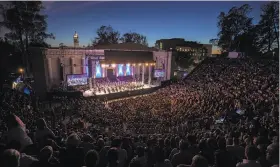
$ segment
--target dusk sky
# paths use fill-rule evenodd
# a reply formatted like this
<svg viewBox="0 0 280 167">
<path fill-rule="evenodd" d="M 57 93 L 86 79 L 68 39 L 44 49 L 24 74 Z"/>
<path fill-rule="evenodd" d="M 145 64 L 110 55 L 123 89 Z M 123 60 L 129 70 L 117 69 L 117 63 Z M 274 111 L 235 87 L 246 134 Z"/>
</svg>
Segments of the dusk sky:
<svg viewBox="0 0 280 167">
<path fill-rule="evenodd" d="M 240 6 L 247 3 L 253 7 L 253 9 L 250 16 L 254 17 L 254 23 L 258 22 L 260 14 L 260 9 L 261 5 L 268 2 L 254 2 L 250 1 L 244 2 L 239 1 L 231 2 L 226 1 L 208 2 L 209 1 L 204 2 L 200 1 L 194 2 L 187 1 L 183 2 L 165 2 L 167 1 L 159 2 L 158 1 L 152 2 L 137 2 L 133 1 L 129 2 L 125 1 L 121 2 L 107 1 L 102 2 L 86 1 L 55 2 L 45 1 L 44 4 L 46 8 L 44 12 L 48 15 L 48 31 L 54 34 L 56 38 L 55 40 L 47 40 L 53 46 L 58 46 L 60 42 L 68 46 L 73 46 L 73 35 L 76 30 L 79 35 L 80 41 L 80 46 L 88 45 L 96 35 L 96 30 L 102 25 L 111 25 L 114 29 L 119 30 L 121 34 L 131 31 L 140 33 L 146 36 L 148 40 L 149 46 L 153 46 L 156 40 L 164 38 L 183 38 L 204 43 L 209 43 L 209 39 L 216 37 L 218 32 L 217 25 L 217 17 L 221 11 L 227 12 L 232 6 Z"/>
</svg>

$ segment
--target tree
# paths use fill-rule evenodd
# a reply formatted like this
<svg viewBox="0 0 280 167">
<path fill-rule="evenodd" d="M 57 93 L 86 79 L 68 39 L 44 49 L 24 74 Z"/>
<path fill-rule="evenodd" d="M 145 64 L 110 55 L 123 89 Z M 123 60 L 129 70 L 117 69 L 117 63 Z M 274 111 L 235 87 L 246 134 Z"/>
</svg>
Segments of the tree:
<svg viewBox="0 0 280 167">
<path fill-rule="evenodd" d="M 123 35 L 120 39 L 121 42 L 124 43 L 134 43 L 141 44 L 147 46 L 148 46 L 147 40 L 146 36 L 139 34 L 135 32 L 131 32 L 127 33 L 123 34 Z"/>
<path fill-rule="evenodd" d="M 102 25 L 101 27 L 97 29 L 96 34 L 97 32 L 97 37 L 95 37 L 95 38 L 92 42 L 92 44 L 93 46 L 98 45 L 111 44 L 115 44 L 119 43 L 120 35 L 120 33 L 112 28 L 109 24 L 109 26 L 106 26 Z"/>
<path fill-rule="evenodd" d="M 209 42 L 211 44 L 215 46 L 218 46 L 219 39 L 215 38 L 214 39 L 210 39 Z"/>
<path fill-rule="evenodd" d="M 17 51 L 15 47 L 11 42 L 6 39 L 8 38 L 0 38 L 0 46 L 1 50 L 0 63 L 0 90 L 1 92 L 2 85 L 5 79 L 7 79 L 8 74 L 10 74 L 10 72 L 17 72 L 18 66 L 19 68 L 22 64 L 20 57 L 22 56 L 16 51 Z"/>
<path fill-rule="evenodd" d="M 193 53 L 192 51 L 184 52 L 178 51 L 180 52 L 176 52 L 175 59 L 175 61 L 176 65 L 180 67 L 181 68 L 187 69 L 192 66 L 195 65 L 195 57 L 194 59 Z"/>
<path fill-rule="evenodd" d="M 28 49 L 31 44 L 39 43 L 44 44 L 46 39 L 50 38 L 54 39 L 54 35 L 46 32 L 47 28 L 46 15 L 42 15 L 40 12 L 43 8 L 42 1 L 13 1 L 7 6 L 0 6 L 2 10 L 2 14 L 3 20 L 0 24 L 0 26 L 8 28 L 10 32 L 6 33 L 5 37 L 10 40 L 17 44 L 18 48 L 22 54 L 22 60 L 24 65 L 26 69 L 26 74 L 29 75 L 30 71 L 29 61 L 30 57 L 28 53 Z"/>
<path fill-rule="evenodd" d="M 262 6 L 262 11 L 261 18 L 258 25 L 257 24 L 258 30 L 258 38 L 257 43 L 259 50 L 263 53 L 270 52 L 275 48 L 279 48 L 279 2 L 269 2 L 269 3 Z"/>
<path fill-rule="evenodd" d="M 59 48 L 65 48 L 66 46 L 65 47 L 64 43 L 60 43 L 59 46 Z"/>
<path fill-rule="evenodd" d="M 250 11 L 251 11 L 251 7 L 249 5 L 245 4 L 238 8 L 236 7 L 231 8 L 227 14 L 223 12 L 222 11 L 218 17 L 218 26 L 219 30 L 218 37 L 218 41 L 216 40 L 211 41 L 213 42 L 217 42 L 217 45 L 221 48 L 223 52 L 234 51 L 240 51 L 240 36 L 241 36 L 249 32 L 253 27 L 252 23 L 252 19 L 247 16 Z"/>
</svg>

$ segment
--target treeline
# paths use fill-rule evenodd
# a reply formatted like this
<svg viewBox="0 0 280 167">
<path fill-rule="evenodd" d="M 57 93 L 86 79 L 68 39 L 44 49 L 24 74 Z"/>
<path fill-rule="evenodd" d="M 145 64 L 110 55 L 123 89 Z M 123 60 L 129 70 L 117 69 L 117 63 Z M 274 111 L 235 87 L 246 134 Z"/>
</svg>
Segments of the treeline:
<svg viewBox="0 0 280 167">
<path fill-rule="evenodd" d="M 109 44 L 128 43 L 136 43 L 148 46 L 147 37 L 141 34 L 134 32 L 129 32 L 125 33 L 121 36 L 120 32 L 116 30 L 115 30 L 109 25 L 110 26 L 106 26 L 102 25 L 101 27 L 97 29 L 96 33 L 97 37 L 96 36 L 94 40 L 93 38 L 91 45 L 93 46 L 98 45 Z"/>
<path fill-rule="evenodd" d="M 279 2 L 272 2 L 267 3 L 261 7 L 261 13 L 259 22 L 257 24 L 253 24 L 253 18 L 249 17 L 249 15 L 252 10 L 251 6 L 247 4 L 243 5 L 240 7 L 233 7 L 226 13 L 222 11 L 218 17 L 218 24 L 219 32 L 216 39 L 211 39 L 209 42 L 217 46 L 221 49 L 222 53 L 226 53 L 232 51 L 244 52 L 247 56 L 279 56 Z"/>
</svg>

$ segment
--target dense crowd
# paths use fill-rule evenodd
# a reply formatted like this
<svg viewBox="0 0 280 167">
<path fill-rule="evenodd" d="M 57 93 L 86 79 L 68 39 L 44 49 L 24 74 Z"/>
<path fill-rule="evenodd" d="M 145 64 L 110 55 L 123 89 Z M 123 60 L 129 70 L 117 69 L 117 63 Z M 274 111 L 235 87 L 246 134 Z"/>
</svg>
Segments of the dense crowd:
<svg viewBox="0 0 280 167">
<path fill-rule="evenodd" d="M 279 109 L 279 81 L 278 62 L 267 60 L 212 58 L 207 58 L 184 80 L 161 89 L 152 94 L 112 101 L 102 101 L 90 98 L 79 98 L 75 99 L 61 98 L 58 104 L 35 111 L 30 98 L 12 91 L 1 94 L 2 103 L 0 119 L 1 137 L 1 143 L 0 151 L 2 155 L 0 161 L 2 167 L 37 167 L 46 166 L 79 167 L 83 166 L 90 167 L 184 167 L 188 166 L 195 167 L 231 167 L 235 166 L 242 167 L 275 167 L 279 165 Z"/>
</svg>

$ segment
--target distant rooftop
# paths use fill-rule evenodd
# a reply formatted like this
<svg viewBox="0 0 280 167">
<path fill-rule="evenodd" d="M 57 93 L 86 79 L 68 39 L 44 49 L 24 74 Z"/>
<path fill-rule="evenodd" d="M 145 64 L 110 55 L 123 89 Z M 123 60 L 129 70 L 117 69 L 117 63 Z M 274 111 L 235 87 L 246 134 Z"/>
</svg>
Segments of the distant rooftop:
<svg viewBox="0 0 280 167">
<path fill-rule="evenodd" d="M 106 50 L 121 50 L 138 51 L 157 51 L 159 50 L 154 47 L 148 47 L 144 45 L 133 43 L 121 43 L 119 44 L 98 45 L 94 46 L 81 47 L 65 46 L 62 48 L 67 49 L 85 50 L 89 49 Z M 59 49 L 62 47 L 50 47 L 50 49 Z"/>
<path fill-rule="evenodd" d="M 119 43 L 121 44 L 116 44 L 102 45 L 98 45 L 91 47 L 88 48 L 96 49 L 113 50 L 127 50 L 148 51 L 157 51 L 158 49 L 150 47 L 148 47 L 144 45 L 133 43 Z"/>
</svg>

